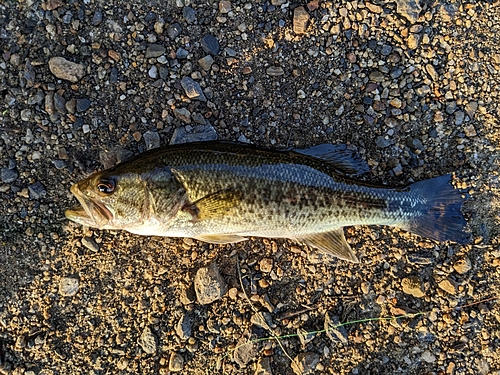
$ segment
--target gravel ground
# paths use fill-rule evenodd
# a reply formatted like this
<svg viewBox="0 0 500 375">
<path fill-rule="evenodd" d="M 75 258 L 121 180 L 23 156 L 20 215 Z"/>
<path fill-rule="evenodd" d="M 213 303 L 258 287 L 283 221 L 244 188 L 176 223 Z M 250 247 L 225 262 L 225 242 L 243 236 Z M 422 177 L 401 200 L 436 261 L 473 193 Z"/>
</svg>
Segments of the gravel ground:
<svg viewBox="0 0 500 375">
<path fill-rule="evenodd" d="M 500 279 L 499 216 L 499 166 L 500 7 L 492 1 L 346 1 L 226 0 L 111 1 L 83 0 L 5 0 L 0 7 L 0 374 L 213 374 L 500 374 L 500 311 L 495 299 L 476 303 L 496 296 Z M 293 242 L 258 239 L 234 245 L 216 246 L 190 240 L 135 236 L 124 232 L 90 230 L 68 222 L 62 212 L 76 203 L 69 192 L 70 185 L 92 172 L 160 144 L 219 138 L 273 147 L 308 146 L 326 142 L 351 144 L 370 163 L 371 173 L 364 178 L 371 182 L 399 185 L 452 172 L 456 186 L 468 190 L 470 197 L 464 209 L 474 238 L 473 245 L 440 244 L 387 227 L 347 227 L 347 239 L 360 257 L 359 265 L 325 258 Z M 339 322 L 403 315 L 417 314 L 387 321 L 364 321 L 314 334 Z"/>
</svg>

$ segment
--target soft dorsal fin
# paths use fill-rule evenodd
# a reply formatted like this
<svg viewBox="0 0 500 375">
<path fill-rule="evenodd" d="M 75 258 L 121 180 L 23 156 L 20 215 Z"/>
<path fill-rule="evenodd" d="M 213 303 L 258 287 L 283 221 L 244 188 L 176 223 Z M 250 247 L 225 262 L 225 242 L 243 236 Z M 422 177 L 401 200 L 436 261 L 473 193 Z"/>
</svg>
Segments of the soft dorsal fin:
<svg viewBox="0 0 500 375">
<path fill-rule="evenodd" d="M 330 163 L 341 172 L 348 175 L 361 175 L 370 171 L 369 165 L 354 151 L 349 149 L 345 144 L 334 145 L 330 144 L 320 144 L 312 147 L 301 149 L 293 149 L 294 152 L 314 157 Z"/>
<path fill-rule="evenodd" d="M 296 240 L 333 256 L 356 263 L 360 262 L 349 245 L 346 241 L 342 227 L 334 231 L 329 232 L 312 234 L 295 238 Z"/>
</svg>

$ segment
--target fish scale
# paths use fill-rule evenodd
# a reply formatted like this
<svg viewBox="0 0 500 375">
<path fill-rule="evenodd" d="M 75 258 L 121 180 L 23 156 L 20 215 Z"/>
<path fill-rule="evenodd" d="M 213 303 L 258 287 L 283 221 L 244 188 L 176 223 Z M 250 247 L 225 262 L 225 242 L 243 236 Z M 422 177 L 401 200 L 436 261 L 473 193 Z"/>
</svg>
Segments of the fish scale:
<svg viewBox="0 0 500 375">
<path fill-rule="evenodd" d="M 97 173 L 74 185 L 72 191 L 84 208 L 65 212 L 74 221 L 104 229 L 124 229 L 136 234 L 178 237 L 190 237 L 213 243 L 238 242 L 251 236 L 293 239 L 348 260 L 357 259 L 344 238 L 342 227 L 354 225 L 391 225 L 437 240 L 450 240 L 460 243 L 467 243 L 466 223 L 460 211 L 464 198 L 450 183 L 451 176 L 441 176 L 400 188 L 373 185 L 358 181 L 349 176 L 368 169 L 365 163 L 345 147 L 322 145 L 307 149 L 277 151 L 247 145 L 224 142 L 203 142 L 190 144 L 169 146 L 149 151 L 110 169 Z M 99 184 L 115 187 L 112 192 L 95 191 Z"/>
</svg>

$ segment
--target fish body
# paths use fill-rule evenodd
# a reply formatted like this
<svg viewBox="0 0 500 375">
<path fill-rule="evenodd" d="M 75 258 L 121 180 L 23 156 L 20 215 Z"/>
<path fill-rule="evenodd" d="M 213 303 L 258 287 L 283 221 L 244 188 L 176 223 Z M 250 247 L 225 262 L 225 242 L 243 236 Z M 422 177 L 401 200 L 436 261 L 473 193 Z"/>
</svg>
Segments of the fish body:
<svg viewBox="0 0 500 375">
<path fill-rule="evenodd" d="M 466 223 L 460 211 L 464 198 L 450 183 L 450 176 L 442 176 L 399 188 L 372 185 L 357 181 L 352 176 L 368 171 L 368 166 L 344 146 L 320 145 L 307 149 L 276 151 L 243 144 L 224 142 L 199 142 L 165 147 L 149 151 L 109 169 L 94 174 L 72 186 L 71 191 L 81 203 L 81 207 L 66 211 L 66 216 L 75 222 L 102 229 L 122 229 L 137 234 L 176 237 L 190 237 L 212 243 L 228 243 L 241 241 L 249 237 L 290 238 L 351 261 L 357 261 L 356 257 L 344 238 L 343 227 L 355 225 L 388 225 L 398 227 L 438 241 L 449 240 L 460 243 L 467 243 Z"/>
</svg>

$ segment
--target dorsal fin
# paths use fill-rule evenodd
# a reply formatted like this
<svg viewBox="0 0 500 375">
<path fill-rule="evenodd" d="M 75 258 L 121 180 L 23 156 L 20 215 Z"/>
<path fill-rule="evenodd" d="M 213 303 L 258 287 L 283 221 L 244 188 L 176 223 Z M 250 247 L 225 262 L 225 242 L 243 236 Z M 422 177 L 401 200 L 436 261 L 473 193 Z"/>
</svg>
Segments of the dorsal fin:
<svg viewBox="0 0 500 375">
<path fill-rule="evenodd" d="M 361 175 L 370 171 L 370 169 L 368 164 L 353 150 L 348 149 L 345 144 L 334 145 L 330 144 L 322 144 L 302 149 L 293 149 L 292 151 L 305 155 L 311 156 L 325 161 L 333 165 L 338 171 L 348 175 Z"/>
</svg>

